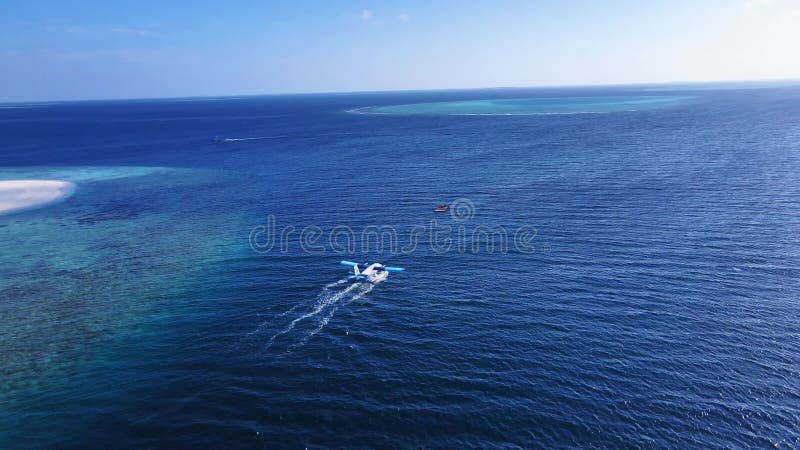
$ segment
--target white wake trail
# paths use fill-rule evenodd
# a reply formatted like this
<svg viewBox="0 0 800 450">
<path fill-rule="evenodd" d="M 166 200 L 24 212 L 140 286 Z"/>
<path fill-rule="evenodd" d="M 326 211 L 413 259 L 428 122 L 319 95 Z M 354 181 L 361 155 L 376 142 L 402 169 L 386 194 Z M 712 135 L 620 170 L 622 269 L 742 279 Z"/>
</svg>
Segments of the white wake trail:
<svg viewBox="0 0 800 450">
<path fill-rule="evenodd" d="M 287 316 L 302 307 L 305 304 L 301 302 L 265 321 L 257 326 L 257 328 L 247 334 L 248 336 L 256 334 L 267 327 L 271 323 L 276 319 Z M 328 284 L 324 286 L 322 292 L 318 296 L 318 298 L 324 296 L 326 292 L 330 291 L 331 288 L 341 285 L 345 283 L 350 280 L 348 278 L 344 278 Z"/>
<path fill-rule="evenodd" d="M 268 139 L 268 137 L 248 137 L 246 138 L 228 138 L 222 139 L 222 142 L 235 142 L 244 141 L 257 140 Z"/>
<path fill-rule="evenodd" d="M 312 337 L 321 331 L 326 326 L 336 313 L 340 305 L 336 304 L 330 310 L 330 312 L 321 319 L 318 326 L 307 335 L 297 344 L 291 347 L 294 348 L 304 345 Z M 372 290 L 374 289 L 375 285 L 371 283 L 368 283 L 347 301 L 343 303 L 345 306 L 362 298 Z"/>
<path fill-rule="evenodd" d="M 329 289 L 345 283 L 349 281 L 351 279 L 349 278 L 344 278 L 332 283 L 326 284 L 323 288 L 323 290 L 329 290 Z"/>
<path fill-rule="evenodd" d="M 324 296 L 326 292 L 330 291 L 330 289 L 339 285 L 346 283 L 349 279 L 345 278 L 329 284 L 323 287 L 323 291 L 318 297 Z M 275 316 L 275 318 L 283 317 L 295 311 L 304 305 L 301 302 L 291 308 Z"/>
<path fill-rule="evenodd" d="M 275 340 L 277 338 L 291 331 L 295 327 L 297 323 L 303 320 L 314 317 L 324 310 L 328 306 L 337 302 L 360 285 L 362 283 L 356 282 L 343 290 L 327 296 L 327 292 L 324 288 L 323 293 L 320 295 L 320 299 L 317 303 L 315 308 L 309 312 L 298 317 L 293 320 L 282 330 L 272 336 L 269 340 L 265 348 L 265 350 L 271 347 Z M 337 282 L 336 284 L 342 284 Z"/>
</svg>

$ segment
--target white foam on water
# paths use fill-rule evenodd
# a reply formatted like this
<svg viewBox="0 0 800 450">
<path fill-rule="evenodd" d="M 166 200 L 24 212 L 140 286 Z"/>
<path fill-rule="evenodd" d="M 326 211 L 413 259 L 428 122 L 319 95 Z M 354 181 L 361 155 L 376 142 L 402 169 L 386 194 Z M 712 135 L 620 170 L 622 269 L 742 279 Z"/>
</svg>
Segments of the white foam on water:
<svg viewBox="0 0 800 450">
<path fill-rule="evenodd" d="M 226 138 L 222 139 L 222 142 L 229 142 L 250 141 L 259 141 L 263 139 L 278 139 L 287 136 L 256 136 L 258 137 L 242 138 Z"/>
<path fill-rule="evenodd" d="M 334 292 L 330 292 L 329 288 L 325 287 L 322 293 L 318 296 L 318 300 L 312 310 L 294 319 L 283 329 L 272 336 L 268 341 L 265 350 L 270 348 L 277 338 L 288 333 L 293 330 L 298 323 L 304 320 L 312 318 L 323 312 L 328 307 L 335 304 L 347 296 L 355 289 L 363 284 L 359 282 L 355 282 L 343 290 Z M 337 282 L 336 284 L 342 284 Z"/>
<path fill-rule="evenodd" d="M 309 339 L 321 331 L 329 322 L 333 317 L 341 304 L 347 305 L 362 298 L 372 290 L 373 290 L 376 284 L 368 283 L 358 290 L 358 292 L 343 303 L 337 304 L 330 308 L 328 313 L 320 320 L 318 326 L 302 339 L 299 343 L 292 346 L 291 348 L 299 347 L 306 344 Z"/>
<path fill-rule="evenodd" d="M 333 288 L 339 286 L 348 282 L 350 278 L 345 278 L 328 284 L 323 287 L 322 293 L 319 294 L 318 298 L 322 298 L 325 294 Z M 295 311 L 302 306 L 302 302 L 297 304 L 288 310 L 281 313 L 275 316 L 275 318 L 283 317 Z"/>
<path fill-rule="evenodd" d="M 329 289 L 336 286 L 346 283 L 348 280 L 349 282 L 349 278 L 344 278 L 338 281 L 325 285 L 323 289 Z"/>
<path fill-rule="evenodd" d="M 267 328 L 274 320 L 291 314 L 301 308 L 305 304 L 301 302 L 263 322 L 256 327 L 256 329 L 248 333 L 247 336 L 252 336 Z M 321 298 L 333 288 L 349 282 L 349 278 L 344 278 L 328 284 L 323 287 L 322 291 L 317 298 Z"/>
</svg>

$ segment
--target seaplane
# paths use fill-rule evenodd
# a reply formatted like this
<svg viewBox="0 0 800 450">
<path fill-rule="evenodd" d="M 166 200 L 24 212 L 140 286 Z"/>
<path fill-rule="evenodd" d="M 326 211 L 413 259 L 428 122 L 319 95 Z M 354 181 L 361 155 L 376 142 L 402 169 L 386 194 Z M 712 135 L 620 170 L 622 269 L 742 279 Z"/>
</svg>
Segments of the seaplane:
<svg viewBox="0 0 800 450">
<path fill-rule="evenodd" d="M 348 266 L 353 268 L 354 278 L 358 281 L 366 281 L 372 283 L 377 283 L 386 279 L 390 272 L 399 272 L 404 271 L 404 268 L 396 267 L 391 267 L 385 266 L 379 263 L 358 263 L 344 260 L 340 262 L 341 265 Z"/>
</svg>

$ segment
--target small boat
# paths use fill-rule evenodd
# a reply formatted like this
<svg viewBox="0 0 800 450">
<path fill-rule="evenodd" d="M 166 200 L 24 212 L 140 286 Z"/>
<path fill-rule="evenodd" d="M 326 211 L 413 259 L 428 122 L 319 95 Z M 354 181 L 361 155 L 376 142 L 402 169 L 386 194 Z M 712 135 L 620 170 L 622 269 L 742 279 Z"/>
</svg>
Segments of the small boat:
<svg viewBox="0 0 800 450">
<path fill-rule="evenodd" d="M 438 205 L 434 210 L 434 212 L 447 212 L 449 209 L 449 205 L 443 204 L 442 205 Z"/>
</svg>

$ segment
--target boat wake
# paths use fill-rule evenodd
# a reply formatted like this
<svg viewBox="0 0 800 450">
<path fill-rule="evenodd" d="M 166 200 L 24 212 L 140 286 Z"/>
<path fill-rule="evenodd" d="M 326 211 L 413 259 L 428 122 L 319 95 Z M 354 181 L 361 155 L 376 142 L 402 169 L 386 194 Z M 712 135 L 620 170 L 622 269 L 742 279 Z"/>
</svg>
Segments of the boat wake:
<svg viewBox="0 0 800 450">
<path fill-rule="evenodd" d="M 303 346 L 314 336 L 324 329 L 342 305 L 346 305 L 362 298 L 374 288 L 375 284 L 354 281 L 349 277 L 326 285 L 311 304 L 301 303 L 277 315 L 270 321 L 260 325 L 258 329 L 250 334 L 258 334 L 270 328 L 269 323 L 282 319 L 284 323 L 268 339 L 264 350 L 270 349 L 278 341 L 291 338 L 295 343 L 288 345 L 288 351 Z"/>
<path fill-rule="evenodd" d="M 267 139 L 270 137 L 247 137 L 245 138 L 227 138 L 221 139 L 221 142 L 236 142 L 243 141 L 258 140 Z"/>
</svg>

